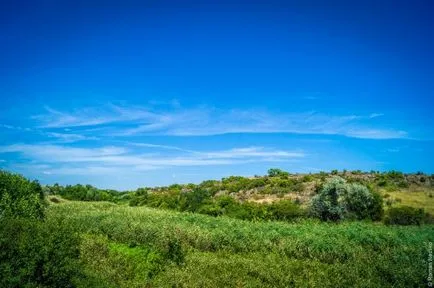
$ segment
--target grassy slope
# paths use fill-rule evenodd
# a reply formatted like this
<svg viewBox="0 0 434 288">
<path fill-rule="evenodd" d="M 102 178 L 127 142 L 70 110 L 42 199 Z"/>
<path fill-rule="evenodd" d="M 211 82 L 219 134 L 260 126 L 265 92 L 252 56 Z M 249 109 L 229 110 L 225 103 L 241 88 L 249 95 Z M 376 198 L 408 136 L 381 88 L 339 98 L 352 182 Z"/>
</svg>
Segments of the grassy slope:
<svg viewBox="0 0 434 288">
<path fill-rule="evenodd" d="M 434 193 L 433 189 L 423 188 L 413 189 L 402 189 L 394 191 L 382 191 L 382 196 L 389 195 L 384 199 L 390 199 L 394 202 L 392 206 L 404 206 L 402 205 L 410 206 L 416 208 L 423 208 L 427 212 L 432 215 L 434 215 L 434 199 L 433 195 Z"/>
<path fill-rule="evenodd" d="M 292 224 L 276 222 L 247 222 L 223 217 L 217 218 L 202 215 L 159 210 L 142 207 L 130 207 L 101 202 L 65 202 L 50 205 L 48 217 L 52 219 L 62 219 L 64 225 L 72 225 L 83 235 L 82 256 L 89 279 L 83 281 L 80 286 L 123 287 L 331 287 L 424 287 L 427 270 L 427 243 L 434 240 L 434 227 L 430 225 L 419 227 L 388 227 L 378 224 L 356 222 L 350 223 L 332 224 L 307 221 Z"/>
</svg>

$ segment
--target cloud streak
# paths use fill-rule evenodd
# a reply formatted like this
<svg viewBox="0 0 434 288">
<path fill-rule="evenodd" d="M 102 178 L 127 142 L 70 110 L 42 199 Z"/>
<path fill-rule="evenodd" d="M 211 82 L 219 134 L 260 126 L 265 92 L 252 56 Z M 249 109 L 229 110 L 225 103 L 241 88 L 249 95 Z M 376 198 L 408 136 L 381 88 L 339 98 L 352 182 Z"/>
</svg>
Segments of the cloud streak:
<svg viewBox="0 0 434 288">
<path fill-rule="evenodd" d="M 352 115 L 329 115 L 315 112 L 295 113 L 273 113 L 265 111 L 232 109 L 228 110 L 222 110 L 206 107 L 202 107 L 190 109 L 173 109 L 169 111 L 155 111 L 142 107 L 127 107 L 110 104 L 99 108 L 87 108 L 66 112 L 62 112 L 47 107 L 45 114 L 35 116 L 31 118 L 37 121 L 40 128 L 77 128 L 84 127 L 98 131 L 100 135 L 116 137 L 128 137 L 142 135 L 194 136 L 207 136 L 234 133 L 280 133 L 338 135 L 356 138 L 373 139 L 395 139 L 408 137 L 408 133 L 401 129 L 383 128 L 377 119 L 384 114 L 373 113 L 366 116 Z"/>
<path fill-rule="evenodd" d="M 112 172 L 119 168 L 123 169 L 127 168 L 131 171 L 139 171 L 168 168 L 169 167 L 185 167 L 241 164 L 255 162 L 271 162 L 286 161 L 297 158 L 302 158 L 307 155 L 301 151 L 289 151 L 279 150 L 262 147 L 247 147 L 216 151 L 195 151 L 178 148 L 177 151 L 182 151 L 182 153 L 172 155 L 157 153 L 150 153 L 135 149 L 133 150 L 122 147 L 109 146 L 105 147 L 89 148 L 84 148 L 56 145 L 35 144 L 31 145 L 27 144 L 13 144 L 15 145 L 0 146 L 0 154 L 5 153 L 19 153 L 23 159 L 28 161 L 29 163 L 41 165 L 47 165 L 54 168 L 44 169 L 45 175 L 62 174 L 79 174 L 86 173 L 90 174 Z M 143 147 L 163 149 L 172 149 L 178 147 L 162 145 L 138 143 Z"/>
</svg>

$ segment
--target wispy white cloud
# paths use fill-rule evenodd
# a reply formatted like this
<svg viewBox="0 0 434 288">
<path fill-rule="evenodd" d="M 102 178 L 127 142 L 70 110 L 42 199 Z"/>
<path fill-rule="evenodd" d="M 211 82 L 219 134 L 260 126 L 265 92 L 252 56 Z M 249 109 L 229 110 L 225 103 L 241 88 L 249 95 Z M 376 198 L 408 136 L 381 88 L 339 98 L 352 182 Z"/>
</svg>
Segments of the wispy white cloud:
<svg viewBox="0 0 434 288">
<path fill-rule="evenodd" d="M 228 150 L 222 151 L 199 153 L 198 154 L 205 156 L 207 158 L 237 158 L 256 157 L 267 158 L 272 157 L 293 158 L 301 158 L 305 156 L 305 154 L 301 152 L 293 152 L 278 150 L 274 150 L 266 149 L 262 147 L 249 147 L 245 148 L 236 148 Z"/>
<path fill-rule="evenodd" d="M 33 129 L 24 127 L 11 125 L 5 124 L 0 124 L 0 128 L 8 129 L 10 130 L 27 131 L 33 131 L 31 130 Z"/>
<path fill-rule="evenodd" d="M 347 134 L 347 136 L 358 138 L 379 139 L 394 139 L 403 138 L 407 137 L 407 132 L 403 131 L 390 130 L 370 129 L 362 129 L 358 130 L 350 129 Z"/>
<path fill-rule="evenodd" d="M 138 120 L 143 121 L 147 120 L 153 122 L 160 120 L 161 116 L 151 112 L 144 108 L 140 107 L 129 107 L 127 108 L 111 104 L 100 107 L 93 107 L 77 109 L 71 112 L 62 112 L 45 106 L 46 113 L 38 115 L 32 116 L 32 119 L 36 120 L 40 123 L 38 127 L 45 128 L 57 128 L 90 126 L 94 126 L 114 123 L 136 121 Z"/>
<path fill-rule="evenodd" d="M 86 136 L 81 134 L 69 133 L 62 133 L 52 132 L 48 132 L 44 134 L 50 138 L 54 138 L 56 139 L 60 142 L 65 143 L 69 143 L 81 141 L 86 140 L 97 140 L 100 138 L 93 136 Z"/>
<path fill-rule="evenodd" d="M 384 114 L 382 113 L 371 113 L 369 116 L 370 119 L 379 117 L 384 116 Z"/>
<path fill-rule="evenodd" d="M 170 167 L 193 166 L 228 165 L 255 162 L 268 162 L 287 161 L 294 158 L 304 158 L 306 154 L 301 151 L 289 151 L 269 149 L 262 147 L 248 147 L 217 151 L 198 151 L 177 149 L 184 152 L 174 155 L 164 155 L 152 153 L 145 153 L 140 150 L 132 150 L 122 147 L 113 147 L 113 146 L 93 148 L 81 148 L 68 146 L 36 144 L 32 145 L 24 144 L 14 144 L 16 145 L 0 146 L 0 153 L 20 153 L 23 158 L 34 164 L 52 165 L 52 169 L 43 169 L 50 174 L 80 173 L 105 173 L 110 170 L 114 172 L 116 168 L 123 169 L 127 168 L 133 171 L 140 171 Z M 154 145 L 152 147 L 167 147 L 176 148 L 172 146 L 158 145 Z"/>
<path fill-rule="evenodd" d="M 374 123 L 370 120 L 382 116 L 382 113 L 373 113 L 367 116 L 353 115 L 329 115 L 315 112 L 295 113 L 271 113 L 266 111 L 252 110 L 222 110 L 206 107 L 202 107 L 191 109 L 173 109 L 169 111 L 152 111 L 143 107 L 135 107 L 118 106 L 110 104 L 102 107 L 81 109 L 70 112 L 62 112 L 46 107 L 48 113 L 32 117 L 38 122 L 40 127 L 49 128 L 60 128 L 92 126 L 88 129 L 96 129 L 101 135 L 122 136 L 153 135 L 188 136 L 203 136 L 233 133 L 285 133 L 308 134 L 339 135 L 358 138 L 375 139 L 406 138 L 408 133 L 400 129 L 389 129 L 381 127 L 381 123 L 377 121 Z"/>
<path fill-rule="evenodd" d="M 125 143 L 132 146 L 141 147 L 152 148 L 170 150 L 181 151 L 191 153 L 196 153 L 196 151 L 185 149 L 179 147 L 168 145 L 152 144 L 148 143 L 134 142 L 123 142 Z"/>
<path fill-rule="evenodd" d="M 55 139 L 55 142 L 65 143 L 69 143 L 81 141 L 86 140 L 97 140 L 100 138 L 93 136 L 88 136 L 80 134 L 69 132 L 73 130 L 66 128 L 61 132 L 49 132 L 36 128 L 32 128 L 26 127 L 16 126 L 5 124 L 0 124 L 0 128 L 16 131 L 20 133 L 31 133 L 51 139 Z"/>
<path fill-rule="evenodd" d="M 6 146 L 0 146 L 0 153 L 10 153 L 15 152 L 20 153 L 32 160 L 35 160 L 51 162 L 69 162 L 84 161 L 80 159 L 83 159 L 98 157 L 111 156 L 125 154 L 127 150 L 121 147 L 114 147 L 110 146 L 98 148 L 80 148 L 57 145 L 37 144 L 13 144 Z"/>
</svg>

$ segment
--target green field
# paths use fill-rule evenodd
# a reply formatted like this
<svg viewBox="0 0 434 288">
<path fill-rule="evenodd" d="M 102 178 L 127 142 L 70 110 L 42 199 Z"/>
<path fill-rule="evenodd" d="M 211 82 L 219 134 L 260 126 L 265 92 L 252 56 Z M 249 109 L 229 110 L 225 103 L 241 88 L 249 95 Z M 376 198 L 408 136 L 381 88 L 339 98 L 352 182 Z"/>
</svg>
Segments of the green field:
<svg viewBox="0 0 434 288">
<path fill-rule="evenodd" d="M 432 225 L 400 227 L 390 227 L 375 223 L 347 222 L 336 224 L 305 220 L 298 223 L 266 222 L 251 222 L 223 217 L 216 218 L 203 215 L 166 211 L 143 207 L 128 207 L 105 202 L 83 202 L 63 201 L 58 204 L 51 204 L 46 217 L 50 220 L 61 220 L 63 225 L 69 225 L 82 236 L 81 256 L 86 276 L 78 286 L 85 287 L 91 285 L 106 287 L 425 287 L 428 265 L 428 242 L 434 241 L 434 229 Z"/>
</svg>

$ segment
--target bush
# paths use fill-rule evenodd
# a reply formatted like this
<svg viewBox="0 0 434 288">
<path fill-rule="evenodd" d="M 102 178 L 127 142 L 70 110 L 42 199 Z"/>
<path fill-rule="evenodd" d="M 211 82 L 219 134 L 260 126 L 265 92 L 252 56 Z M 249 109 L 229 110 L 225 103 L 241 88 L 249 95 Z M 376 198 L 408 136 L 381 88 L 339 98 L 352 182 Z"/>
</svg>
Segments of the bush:
<svg viewBox="0 0 434 288">
<path fill-rule="evenodd" d="M 61 223 L 50 221 L 43 222 L 38 220 L 21 218 L 19 219 L 6 218 L 0 220 L 0 287 L 74 287 L 73 282 L 80 276 L 79 253 L 79 239 L 73 231 Z"/>
<path fill-rule="evenodd" d="M 342 201 L 342 197 L 345 192 L 345 180 L 339 177 L 335 177 L 325 183 L 321 190 L 319 194 L 313 197 L 311 201 L 311 207 L 310 209 L 313 216 L 320 218 L 321 220 L 328 221 L 326 220 L 336 221 L 342 219 L 344 214 L 344 209 L 341 203 Z"/>
<path fill-rule="evenodd" d="M 191 192 L 183 193 L 181 194 L 179 202 L 180 202 L 179 207 L 180 211 L 183 211 L 196 212 L 201 206 L 210 201 L 211 197 L 211 193 L 205 190 L 204 190 L 197 188 Z"/>
<path fill-rule="evenodd" d="M 310 211 L 312 215 L 325 221 L 329 220 L 333 221 L 337 221 L 344 218 L 353 219 L 362 219 L 381 220 L 383 213 L 383 199 L 378 193 L 374 193 L 364 186 L 357 183 L 348 183 L 340 177 L 335 177 L 325 183 L 318 195 L 314 196 L 311 201 Z"/>
<path fill-rule="evenodd" d="M 271 177 L 277 177 L 275 176 L 285 177 L 289 175 L 289 173 L 280 169 L 274 168 L 268 170 L 268 176 Z"/>
<path fill-rule="evenodd" d="M 79 238 L 70 228 L 59 221 L 53 221 L 44 219 L 45 202 L 42 188 L 36 180 L 32 182 L 21 176 L 0 170 L 0 287 L 74 287 L 73 282 L 80 277 L 79 252 Z"/>
<path fill-rule="evenodd" d="M 301 207 L 290 200 L 281 200 L 268 205 L 267 206 L 267 218 L 271 220 L 275 220 L 286 221 L 305 216 L 304 210 Z"/>
<path fill-rule="evenodd" d="M 354 218 L 359 220 L 364 219 L 381 220 L 383 213 L 383 200 L 380 194 L 376 193 L 372 193 L 368 188 L 362 185 L 355 183 L 346 186 L 347 192 L 344 198 L 346 212 L 349 218 Z"/>
<path fill-rule="evenodd" d="M 306 175 L 302 177 L 302 182 L 310 182 L 314 180 L 314 177 L 311 175 Z"/>
<path fill-rule="evenodd" d="M 400 188 L 408 188 L 409 186 L 408 182 L 405 180 L 400 180 L 402 181 L 398 181 L 397 186 Z"/>
<path fill-rule="evenodd" d="M 387 212 L 386 216 L 384 220 L 385 224 L 390 225 L 419 225 L 423 223 L 426 216 L 424 210 L 411 207 L 407 206 L 402 206 L 400 207 L 390 208 Z"/>
<path fill-rule="evenodd" d="M 14 218 L 19 217 L 23 217 L 37 219 L 42 219 L 44 215 L 44 209 L 45 203 L 43 189 L 37 181 L 30 181 L 20 175 L 0 170 L 0 218 L 5 217 L 10 217 Z"/>
</svg>

